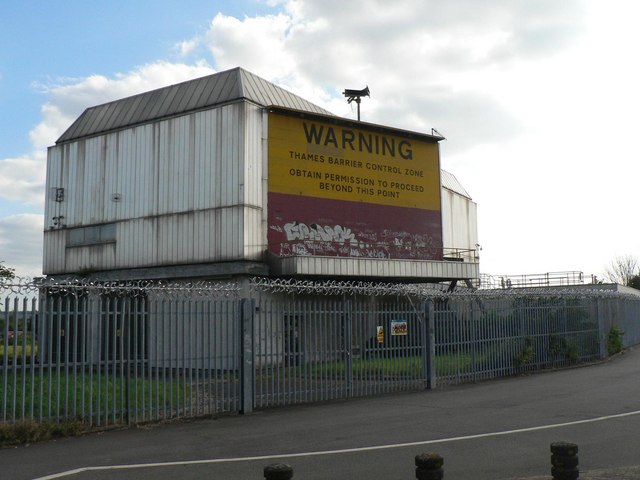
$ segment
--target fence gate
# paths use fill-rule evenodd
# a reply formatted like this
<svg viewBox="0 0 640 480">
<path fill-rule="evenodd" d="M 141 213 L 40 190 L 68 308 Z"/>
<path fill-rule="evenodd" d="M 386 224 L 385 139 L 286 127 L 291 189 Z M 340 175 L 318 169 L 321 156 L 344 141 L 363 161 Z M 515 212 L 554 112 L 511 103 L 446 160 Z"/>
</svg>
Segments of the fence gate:
<svg viewBox="0 0 640 480">
<path fill-rule="evenodd" d="M 409 302 L 396 299 L 382 302 L 369 299 L 307 299 L 299 300 L 258 300 L 255 305 L 253 358 L 254 370 L 253 386 L 254 404 L 256 408 L 339 399 L 405 390 L 425 388 L 428 383 L 428 338 L 425 312 Z"/>
</svg>

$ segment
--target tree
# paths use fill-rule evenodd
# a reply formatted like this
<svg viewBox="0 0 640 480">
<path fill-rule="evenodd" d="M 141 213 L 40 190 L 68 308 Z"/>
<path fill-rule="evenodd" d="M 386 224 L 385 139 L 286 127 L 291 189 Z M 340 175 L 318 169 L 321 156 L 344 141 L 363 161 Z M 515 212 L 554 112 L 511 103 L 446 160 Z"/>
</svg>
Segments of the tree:
<svg viewBox="0 0 640 480">
<path fill-rule="evenodd" d="M 628 286 L 636 289 L 640 290 L 640 274 L 637 274 L 630 279 Z"/>
<path fill-rule="evenodd" d="M 637 257 L 630 255 L 626 255 L 622 256 L 618 256 L 612 261 L 610 266 L 606 268 L 605 273 L 610 282 L 626 286 L 632 286 L 631 284 L 639 281 L 634 278 L 640 276 L 640 264 Z"/>
<path fill-rule="evenodd" d="M 15 278 L 15 269 L 3 265 L 4 261 L 0 261 L 0 279 L 11 279 Z"/>
</svg>

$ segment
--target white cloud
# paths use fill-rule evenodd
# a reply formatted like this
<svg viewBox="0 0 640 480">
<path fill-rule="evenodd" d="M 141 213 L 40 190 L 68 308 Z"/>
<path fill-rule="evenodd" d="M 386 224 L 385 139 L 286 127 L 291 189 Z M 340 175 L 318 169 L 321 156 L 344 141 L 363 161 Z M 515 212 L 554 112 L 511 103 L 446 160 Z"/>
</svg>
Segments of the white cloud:
<svg viewBox="0 0 640 480">
<path fill-rule="evenodd" d="M 37 86 L 49 98 L 41 109 L 42 120 L 29 133 L 33 151 L 20 157 L 0 159 L 0 198 L 14 205 L 22 206 L 22 212 L 32 208 L 43 208 L 46 170 L 46 147 L 52 145 L 56 140 L 85 108 L 142 92 L 213 73 L 213 69 L 204 61 L 194 65 L 176 64 L 165 62 L 151 63 L 111 78 L 99 75 L 78 79 L 64 79 L 56 84 Z M 0 218 L 0 257 L 20 275 L 36 275 L 41 273 L 42 253 L 43 217 L 38 215 L 17 212 Z"/>
<path fill-rule="evenodd" d="M 224 70 L 238 66 L 246 66 L 251 69 L 261 72 L 262 76 L 272 79 L 282 79 L 294 72 L 296 66 L 289 54 L 289 49 L 287 45 L 287 36 L 291 23 L 291 18 L 283 14 L 260 17 L 248 17 L 241 21 L 233 17 L 217 14 L 213 20 L 209 31 L 204 40 L 215 59 L 218 68 Z"/>
<path fill-rule="evenodd" d="M 211 63 L 221 70 L 241 66 L 340 115 L 355 118 L 355 112 L 341 94 L 342 89 L 369 86 L 373 95 L 362 102 L 362 120 L 427 132 L 434 126 L 448 138 L 442 145 L 442 165 L 456 175 L 479 204 L 479 230 L 483 251 L 482 270 L 497 274 L 576 269 L 595 274 L 616 255 L 637 252 L 640 227 L 629 215 L 639 171 L 635 139 L 635 113 L 640 107 L 635 46 L 640 41 L 634 22 L 640 8 L 622 0 L 603 3 L 596 0 L 506 0 L 439 2 L 432 0 L 353 0 L 266 0 L 277 9 L 274 14 L 239 19 L 220 13 L 213 18 L 208 33 L 180 42 L 175 49 L 187 57 L 207 50 L 213 57 Z M 194 65 L 155 62 L 109 78 L 101 75 L 65 80 L 41 88 L 47 97 L 40 123 L 29 133 L 35 152 L 20 158 L 0 160 L 0 196 L 37 204 L 42 198 L 44 151 L 86 107 L 213 72 L 208 59 Z"/>
<path fill-rule="evenodd" d="M 180 42 L 177 46 L 177 49 L 180 55 L 184 57 L 194 53 L 198 46 L 199 41 L 195 40 L 188 40 Z"/>
<path fill-rule="evenodd" d="M 16 275 L 32 277 L 42 275 L 43 228 L 44 223 L 43 216 L 38 214 L 18 214 L 0 218 L 0 261 L 4 261 L 6 267 L 14 268 Z"/>
<path fill-rule="evenodd" d="M 57 136 L 47 138 L 48 145 L 52 144 L 56 139 L 86 108 L 111 101 L 213 73 L 214 71 L 204 60 L 193 65 L 179 64 L 162 61 L 158 61 L 136 68 L 129 72 L 117 74 L 113 79 L 102 75 L 93 75 L 85 78 L 75 79 L 62 79 L 53 85 L 39 85 L 40 90 L 48 96 L 49 100 L 43 109 L 43 120 L 35 129 L 49 130 Z M 52 111 L 56 115 L 49 115 Z M 58 120 L 54 123 L 56 116 Z M 59 119 L 64 118 L 64 122 Z"/>
<path fill-rule="evenodd" d="M 298 93 L 340 115 L 356 116 L 340 95 L 343 88 L 361 88 L 368 84 L 373 94 L 362 106 L 364 120 L 418 130 L 428 130 L 434 126 L 461 140 L 450 148 L 461 150 L 481 142 L 489 142 L 517 135 L 520 131 L 519 121 L 500 101 L 501 92 L 492 85 L 492 80 L 510 69 L 524 58 L 537 58 L 544 54 L 557 52 L 574 41 L 582 26 L 581 2 L 570 0 L 559 6 L 551 0 L 534 2 L 497 0 L 480 4 L 475 1 L 440 2 L 419 0 L 385 1 L 315 1 L 290 0 L 274 2 L 284 10 L 276 15 L 239 19 L 220 14 L 213 19 L 209 32 L 199 40 L 208 46 L 219 68 L 228 69 L 239 65 Z"/>
<path fill-rule="evenodd" d="M 0 199 L 16 202 L 23 202 L 32 206 L 41 206 L 43 199 L 43 193 L 45 177 L 44 162 L 45 153 L 40 152 L 31 156 L 27 156 L 16 158 L 11 158 L 0 160 Z"/>
</svg>

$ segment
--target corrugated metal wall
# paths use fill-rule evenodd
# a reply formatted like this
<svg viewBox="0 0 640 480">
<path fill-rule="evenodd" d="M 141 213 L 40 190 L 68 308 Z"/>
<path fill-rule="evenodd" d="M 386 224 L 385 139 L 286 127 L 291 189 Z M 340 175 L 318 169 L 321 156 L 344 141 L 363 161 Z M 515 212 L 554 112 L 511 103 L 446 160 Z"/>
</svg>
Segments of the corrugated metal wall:
<svg viewBox="0 0 640 480">
<path fill-rule="evenodd" d="M 263 118 L 261 108 L 243 102 L 229 105 L 56 146 L 49 148 L 46 208 L 44 274 L 54 274 L 89 269 L 95 270 L 236 260 L 258 260 L 266 247 L 263 217 Z M 115 243 L 67 248 L 67 228 L 117 222 Z M 64 201 L 55 202 L 55 188 L 64 188 Z M 66 229 L 55 226 L 53 218 L 61 216 Z"/>
<path fill-rule="evenodd" d="M 478 243 L 477 222 L 477 205 L 472 200 L 446 188 L 442 188 L 441 192 L 442 196 L 442 209 L 443 245 L 445 249 L 448 248 L 475 250 Z"/>
</svg>

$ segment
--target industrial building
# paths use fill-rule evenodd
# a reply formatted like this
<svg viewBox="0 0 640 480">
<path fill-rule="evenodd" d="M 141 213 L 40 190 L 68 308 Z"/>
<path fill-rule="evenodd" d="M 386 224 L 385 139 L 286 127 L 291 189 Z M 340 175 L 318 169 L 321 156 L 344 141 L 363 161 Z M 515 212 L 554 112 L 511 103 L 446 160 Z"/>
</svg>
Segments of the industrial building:
<svg viewBox="0 0 640 480">
<path fill-rule="evenodd" d="M 48 276 L 88 275 L 104 279 L 209 279 L 252 276 L 416 282 L 435 282 L 478 279 L 476 204 L 452 174 L 441 170 L 439 144 L 443 137 L 342 118 L 243 69 L 237 68 L 86 109 L 48 151 L 43 273 Z"/>
</svg>

